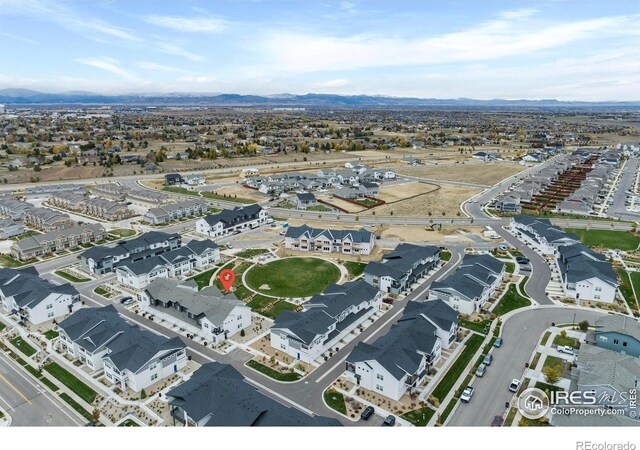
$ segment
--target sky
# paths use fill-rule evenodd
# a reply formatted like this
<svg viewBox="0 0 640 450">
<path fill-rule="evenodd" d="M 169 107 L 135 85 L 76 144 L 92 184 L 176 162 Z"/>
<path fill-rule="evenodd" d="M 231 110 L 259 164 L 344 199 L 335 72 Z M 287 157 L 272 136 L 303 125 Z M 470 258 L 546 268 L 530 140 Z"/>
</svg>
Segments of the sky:
<svg viewBox="0 0 640 450">
<path fill-rule="evenodd" d="M 558 0 L 527 1 L 427 0 L 360 1 L 354 0 L 185 0 L 175 1 L 127 0 L 58 1 L 40 0 L 0 0 L 0 88 L 26 88 L 48 92 L 89 91 L 107 94 L 187 92 L 192 93 L 230 93 L 263 95 L 319 93 L 433 98 L 520 99 L 549 99 L 589 101 L 640 101 L 640 1 Z"/>
</svg>

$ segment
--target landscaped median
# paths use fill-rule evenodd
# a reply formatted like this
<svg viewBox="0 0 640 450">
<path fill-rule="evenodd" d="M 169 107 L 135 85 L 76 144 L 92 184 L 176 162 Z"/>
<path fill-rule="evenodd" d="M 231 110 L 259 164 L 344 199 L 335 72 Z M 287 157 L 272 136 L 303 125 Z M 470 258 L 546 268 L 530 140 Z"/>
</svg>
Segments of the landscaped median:
<svg viewBox="0 0 640 450">
<path fill-rule="evenodd" d="M 54 272 L 57 276 L 61 277 L 71 282 L 76 283 L 80 283 L 84 282 L 91 281 L 91 279 L 86 277 L 80 278 L 66 272 L 62 270 L 58 270 Z"/>
<path fill-rule="evenodd" d="M 97 396 L 96 392 L 68 371 L 53 361 L 42 368 L 49 373 L 88 404 L 92 404 Z"/>
<path fill-rule="evenodd" d="M 347 411 L 344 396 L 342 393 L 336 391 L 335 389 L 330 388 L 325 390 L 323 394 L 324 400 L 327 405 L 339 413 L 347 416 Z"/>
<path fill-rule="evenodd" d="M 529 306 L 531 305 L 531 301 L 527 298 L 519 294 L 515 284 L 511 284 L 508 289 L 501 298 L 491 312 L 499 316 L 500 316 L 517 309 Z M 519 283 L 521 288 L 523 287 L 527 280 L 527 276 Z"/>
<path fill-rule="evenodd" d="M 285 382 L 293 382 L 298 380 L 303 377 L 299 373 L 291 371 L 281 372 L 273 369 L 269 367 L 254 360 L 250 360 L 245 365 L 265 375 L 278 381 Z"/>
</svg>

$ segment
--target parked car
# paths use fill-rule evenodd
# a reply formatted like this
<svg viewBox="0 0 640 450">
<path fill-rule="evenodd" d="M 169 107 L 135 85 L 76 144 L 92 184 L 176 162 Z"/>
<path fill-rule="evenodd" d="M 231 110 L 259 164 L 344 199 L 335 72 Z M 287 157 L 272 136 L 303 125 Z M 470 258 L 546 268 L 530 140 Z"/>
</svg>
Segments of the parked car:
<svg viewBox="0 0 640 450">
<path fill-rule="evenodd" d="M 125 302 L 127 302 L 134 299 L 130 296 L 125 296 L 121 298 L 120 301 L 121 304 L 129 304 Z"/>
<path fill-rule="evenodd" d="M 391 415 L 390 415 L 386 417 L 382 424 L 384 426 L 394 426 L 396 422 L 396 420 L 395 416 Z"/>
<path fill-rule="evenodd" d="M 134 303 L 136 299 L 130 298 L 123 303 L 126 306 Z"/>
<path fill-rule="evenodd" d="M 373 407 L 371 406 L 367 406 L 363 411 L 360 416 L 362 420 L 367 420 L 373 415 L 375 411 Z"/>
<path fill-rule="evenodd" d="M 516 258 L 516 262 L 523 265 L 526 264 L 527 264 L 531 261 L 528 258 L 520 256 L 519 256 L 517 257 Z"/>
<path fill-rule="evenodd" d="M 487 365 L 485 366 L 490 366 L 493 359 L 493 357 L 491 353 L 490 353 L 486 355 L 483 361 L 483 364 Z"/>
<path fill-rule="evenodd" d="M 475 375 L 479 377 L 481 377 L 485 374 L 487 365 L 483 364 L 480 364 L 476 370 Z"/>
<path fill-rule="evenodd" d="M 227 249 L 231 249 L 234 248 L 232 244 L 230 243 L 226 243 L 228 244 L 225 244 L 227 248 Z"/>
<path fill-rule="evenodd" d="M 560 353 L 562 353 L 573 356 L 575 355 L 574 349 L 570 346 L 558 346 L 557 349 Z"/>
<path fill-rule="evenodd" d="M 501 427 L 503 423 L 504 420 L 502 416 L 500 416 L 496 415 L 496 417 L 495 415 L 491 424 L 491 427 Z"/>
<path fill-rule="evenodd" d="M 503 339 L 501 337 L 497 337 L 493 344 L 493 346 L 496 348 L 502 347 L 501 346 L 503 342 Z"/>
<path fill-rule="evenodd" d="M 520 386 L 521 382 L 519 379 L 513 379 L 509 386 L 509 391 L 516 393 L 518 390 Z"/>
<path fill-rule="evenodd" d="M 464 403 L 468 403 L 471 399 L 473 395 L 475 389 L 471 386 L 467 386 L 464 390 L 460 398 L 460 400 Z"/>
<path fill-rule="evenodd" d="M 502 244 L 498 246 L 498 249 L 501 251 L 508 251 L 509 247 L 507 245 L 503 244 Z"/>
<path fill-rule="evenodd" d="M 393 304 L 394 300 L 390 297 L 386 297 L 382 299 L 383 303 L 389 304 Z"/>
<path fill-rule="evenodd" d="M 284 236 L 286 233 L 286 231 L 283 231 L 279 232 L 279 235 Z"/>
</svg>

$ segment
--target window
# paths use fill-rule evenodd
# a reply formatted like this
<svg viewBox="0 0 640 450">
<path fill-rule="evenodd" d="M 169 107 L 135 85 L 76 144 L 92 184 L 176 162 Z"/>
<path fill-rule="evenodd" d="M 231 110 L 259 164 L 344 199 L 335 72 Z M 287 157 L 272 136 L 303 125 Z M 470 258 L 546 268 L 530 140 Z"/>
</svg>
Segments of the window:
<svg viewBox="0 0 640 450">
<path fill-rule="evenodd" d="M 625 341 L 624 340 L 622 346 L 625 347 L 627 347 L 627 342 Z"/>
<path fill-rule="evenodd" d="M 281 349 L 286 350 L 287 346 L 286 348 L 286 344 L 282 343 L 281 342 L 280 347 Z"/>
<path fill-rule="evenodd" d="M 597 300 L 601 299 L 600 298 L 600 295 L 594 295 L 594 299 Z"/>
<path fill-rule="evenodd" d="M 600 336 L 599 338 L 601 342 L 606 342 L 608 341 L 608 337 L 604 336 Z"/>
<path fill-rule="evenodd" d="M 157 364 L 155 363 L 154 363 L 149 366 L 149 370 L 154 370 L 156 368 Z"/>
<path fill-rule="evenodd" d="M 53 309 L 53 304 L 48 304 L 46 307 L 46 309 Z"/>
<path fill-rule="evenodd" d="M 382 381 L 383 379 L 384 381 L 384 378 L 382 374 L 377 374 L 377 379 Z"/>
<path fill-rule="evenodd" d="M 376 390 L 383 391 L 384 389 L 382 385 L 376 384 Z"/>
<path fill-rule="evenodd" d="M 596 287 L 595 290 L 596 292 L 600 292 L 602 291 L 602 287 Z"/>
<path fill-rule="evenodd" d="M 152 374 L 150 378 L 152 382 L 153 381 L 156 380 L 158 378 L 158 374 L 156 373 L 157 374 Z"/>
<path fill-rule="evenodd" d="M 47 317 L 49 318 L 54 317 L 54 313 L 53 312 L 49 312 L 51 313 L 48 313 Z"/>
<path fill-rule="evenodd" d="M 619 340 L 618 339 L 614 339 L 614 344 L 617 345 L 619 344 Z"/>
</svg>

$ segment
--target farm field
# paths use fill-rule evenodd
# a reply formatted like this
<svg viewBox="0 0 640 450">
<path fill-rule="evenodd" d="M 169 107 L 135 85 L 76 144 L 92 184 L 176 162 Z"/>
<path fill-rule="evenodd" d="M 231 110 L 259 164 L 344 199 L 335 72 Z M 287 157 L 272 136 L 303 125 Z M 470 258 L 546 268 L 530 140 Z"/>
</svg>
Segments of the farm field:
<svg viewBox="0 0 640 450">
<path fill-rule="evenodd" d="M 506 178 L 523 171 L 527 167 L 514 163 L 493 163 L 471 162 L 471 161 L 464 164 L 444 165 L 421 167 L 410 167 L 397 170 L 398 173 L 411 176 L 472 183 L 489 185 L 493 185 L 501 181 Z"/>
</svg>

